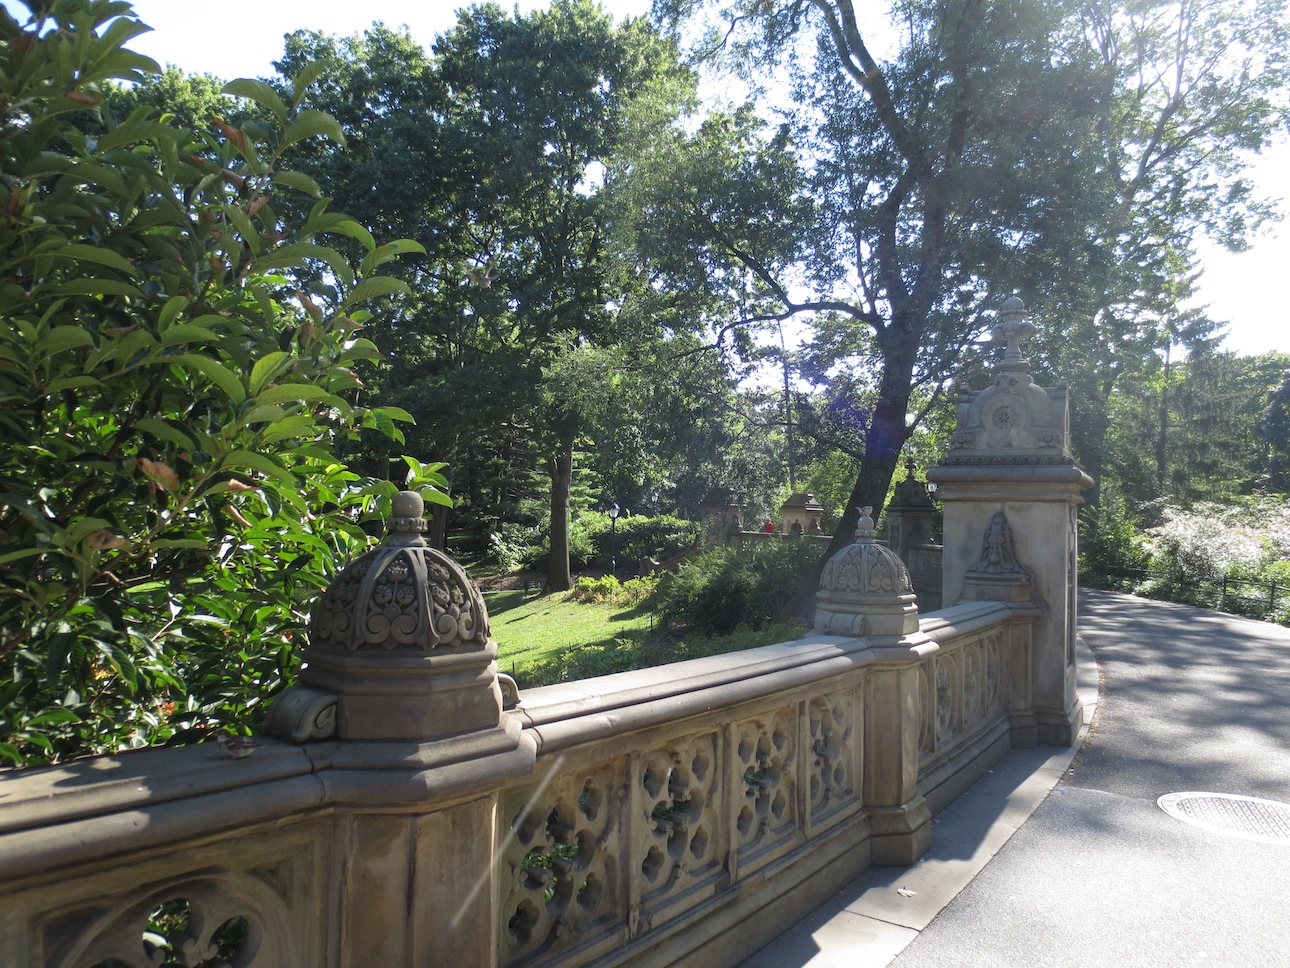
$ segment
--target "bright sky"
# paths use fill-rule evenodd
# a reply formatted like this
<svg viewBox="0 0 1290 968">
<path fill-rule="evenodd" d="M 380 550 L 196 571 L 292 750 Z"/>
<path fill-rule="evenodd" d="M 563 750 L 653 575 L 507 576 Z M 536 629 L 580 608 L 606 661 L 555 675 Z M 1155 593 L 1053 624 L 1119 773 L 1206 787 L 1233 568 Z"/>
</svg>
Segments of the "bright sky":
<svg viewBox="0 0 1290 968">
<path fill-rule="evenodd" d="M 370 0 L 366 4 L 349 0 L 222 0 L 214 6 L 185 0 L 133 0 L 139 18 L 155 30 L 134 40 L 130 46 L 163 64 L 174 63 L 189 72 L 210 73 L 225 79 L 269 75 L 272 61 L 282 55 L 284 35 L 302 27 L 344 36 L 363 31 L 378 19 L 393 27 L 407 25 L 414 39 L 428 49 L 435 37 L 455 21 L 457 7 L 466 5 L 452 0 Z M 1290 297 L 1276 295 L 1275 279 L 1290 269 L 1290 224 L 1282 223 L 1265 232 L 1247 252 L 1235 255 L 1210 245 L 1202 250 L 1201 302 L 1209 305 L 1212 317 L 1231 323 L 1226 347 L 1250 355 L 1275 350 L 1290 352 Z M 1290 168 L 1290 145 L 1282 144 L 1259 160 L 1256 177 L 1266 193 L 1284 199 L 1280 186 Z M 601 0 L 617 18 L 647 14 L 651 0 Z M 514 5 L 524 12 L 546 4 L 546 0 L 515 0 Z M 20 6 L 11 0 L 0 0 L 11 9 Z M 1283 213 L 1290 217 L 1290 206 L 1282 204 Z M 503 0 L 502 5 L 509 10 L 513 0 Z"/>
</svg>

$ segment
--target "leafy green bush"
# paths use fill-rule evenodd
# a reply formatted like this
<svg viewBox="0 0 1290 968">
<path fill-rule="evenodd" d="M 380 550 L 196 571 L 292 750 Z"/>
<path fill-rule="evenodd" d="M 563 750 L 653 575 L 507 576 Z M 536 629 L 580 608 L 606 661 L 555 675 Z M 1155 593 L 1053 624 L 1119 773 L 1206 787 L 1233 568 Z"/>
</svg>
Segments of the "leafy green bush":
<svg viewBox="0 0 1290 968">
<path fill-rule="evenodd" d="M 590 512 L 578 517 L 571 534 L 571 559 L 580 567 L 595 566 L 608 569 L 612 555 L 619 563 L 634 568 L 646 557 L 661 561 L 671 558 L 693 546 L 701 527 L 697 523 L 665 515 L 650 517 L 641 515 L 619 516 L 615 527 L 608 513 Z M 573 540 L 580 536 L 582 541 Z"/>
<path fill-rule="evenodd" d="M 1146 538 L 1137 525 L 1128 515 L 1122 498 L 1107 497 L 1102 504 L 1083 508 L 1079 516 L 1079 570 L 1090 582 L 1100 587 L 1117 588 L 1138 580 L 1128 572 L 1146 567 L 1149 557 Z"/>
<path fill-rule="evenodd" d="M 678 571 L 661 582 L 651 604 L 664 622 L 682 622 L 705 635 L 725 634 L 745 625 L 755 629 L 776 618 L 812 572 L 825 548 L 816 542 L 784 540 L 759 544 L 747 550 L 718 549 L 701 554 L 683 563 Z"/>
<path fill-rule="evenodd" d="M 656 591 L 659 580 L 655 575 L 636 577 L 621 583 L 614 575 L 605 575 L 598 578 L 582 577 L 575 580 L 571 596 L 576 601 L 587 603 L 606 603 L 625 606 L 637 605 L 644 601 Z"/>
<path fill-rule="evenodd" d="M 95 117 L 105 83 L 138 81 L 157 66 L 123 46 L 144 28 L 123 2 L 52 0 L 24 26 L 0 10 L 0 509 L 0 757 L 21 764 L 182 739 L 190 731 L 254 723 L 261 704 L 291 673 L 311 596 L 367 537 L 358 523 L 396 488 L 362 483 L 337 454 L 365 428 L 399 440 L 400 410 L 357 407 L 358 365 L 378 357 L 375 345 L 356 334 L 369 316 L 360 306 L 405 286 L 374 273 L 384 262 L 421 247 L 406 240 L 379 246 L 364 228 L 317 201 L 301 226 L 288 227 L 274 209 L 283 192 L 319 193 L 311 178 L 279 167 L 287 148 L 317 135 L 341 140 L 335 120 L 303 105 L 315 69 L 305 70 L 286 99 L 260 81 L 234 81 L 225 91 L 255 102 L 259 122 L 190 132 L 139 109 L 117 125 Z M 324 238 L 355 239 L 365 253 L 356 269 Z"/>
</svg>

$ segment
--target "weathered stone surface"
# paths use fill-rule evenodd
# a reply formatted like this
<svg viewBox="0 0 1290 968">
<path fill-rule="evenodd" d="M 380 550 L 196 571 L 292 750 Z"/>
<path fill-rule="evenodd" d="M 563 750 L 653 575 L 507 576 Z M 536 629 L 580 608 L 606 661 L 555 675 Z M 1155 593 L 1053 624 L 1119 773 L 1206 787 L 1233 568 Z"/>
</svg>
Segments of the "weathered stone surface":
<svg viewBox="0 0 1290 968">
<path fill-rule="evenodd" d="M 816 598 L 815 629 L 824 634 L 866 636 L 872 639 L 889 639 L 918 632 L 918 608 L 907 569 L 895 552 L 878 543 L 870 508 L 862 509 L 855 542 L 836 554 L 825 564 Z"/>
<path fill-rule="evenodd" d="M 1028 600 L 1039 607 L 1027 656 L 1029 707 L 1013 709 L 1019 746 L 1031 740 L 1067 745 L 1073 742 L 1082 719 L 1074 679 L 1077 511 L 1092 480 L 1072 458 L 1068 435 L 1069 407 L 1065 388 L 1045 389 L 1034 385 L 1019 349 L 1020 338 L 1034 329 L 1024 321 L 1024 305 L 1015 297 L 1005 302 L 995 337 L 1008 345 L 992 386 L 980 392 L 961 392 L 958 427 L 950 455 L 928 474 L 944 507 L 943 597 L 946 602 L 973 599 Z"/>
</svg>

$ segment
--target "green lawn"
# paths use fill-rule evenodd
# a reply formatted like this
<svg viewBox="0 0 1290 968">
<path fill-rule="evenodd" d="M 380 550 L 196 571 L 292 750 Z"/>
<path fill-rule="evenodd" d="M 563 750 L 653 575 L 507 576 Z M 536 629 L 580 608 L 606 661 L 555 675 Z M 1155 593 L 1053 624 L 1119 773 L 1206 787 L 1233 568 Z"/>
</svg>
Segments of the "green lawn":
<svg viewBox="0 0 1290 968">
<path fill-rule="evenodd" d="M 501 671 L 513 675 L 522 688 L 580 679 L 707 655 L 729 652 L 797 638 L 807 631 L 804 622 L 767 625 L 758 630 L 741 629 L 730 635 L 711 638 L 655 631 L 651 613 L 643 607 L 577 602 L 567 592 L 527 599 L 523 590 L 484 593 L 494 638 L 499 644 L 498 664 Z"/>
</svg>

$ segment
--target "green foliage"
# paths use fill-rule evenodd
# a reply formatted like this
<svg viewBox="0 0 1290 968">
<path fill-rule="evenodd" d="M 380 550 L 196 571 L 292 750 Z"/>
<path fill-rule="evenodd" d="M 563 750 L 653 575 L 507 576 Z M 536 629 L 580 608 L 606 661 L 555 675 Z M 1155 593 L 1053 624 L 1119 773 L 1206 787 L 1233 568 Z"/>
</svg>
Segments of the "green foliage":
<svg viewBox="0 0 1290 968">
<path fill-rule="evenodd" d="M 818 565 L 824 545 L 804 540 L 785 540 L 759 543 L 746 550 L 716 549 L 684 562 L 675 574 L 662 581 L 650 605 L 666 623 L 683 623 L 704 635 L 726 634 L 745 624 L 755 630 L 775 619 Z"/>
<path fill-rule="evenodd" d="M 575 580 L 574 587 L 570 594 L 573 601 L 592 603 L 606 603 L 621 606 L 637 606 L 651 596 L 657 589 L 659 578 L 655 575 L 636 577 L 621 583 L 614 575 L 605 575 L 598 578 L 588 577 L 581 577 Z"/>
<path fill-rule="evenodd" d="M 157 118 L 145 103 L 116 124 L 93 117 L 107 83 L 143 81 L 157 66 L 123 46 L 143 28 L 124 4 L 102 0 L 57 0 L 26 28 L 0 14 L 0 393 L 0 755 L 20 764 L 179 739 L 215 724 L 243 727 L 290 674 L 311 596 L 366 538 L 357 521 L 390 497 L 395 485 L 364 486 L 337 455 L 364 429 L 401 439 L 395 422 L 409 417 L 398 409 L 358 407 L 356 365 L 377 355 L 376 346 L 355 334 L 370 316 L 363 304 L 405 286 L 375 273 L 381 265 L 418 245 L 405 241 L 378 246 L 366 229 L 317 200 L 297 230 L 289 232 L 276 211 L 281 196 L 310 186 L 281 165 L 282 152 L 301 139 L 338 136 L 334 122 L 305 106 L 303 83 L 285 100 L 258 82 L 234 82 L 225 91 L 255 101 L 260 122 L 190 130 Z M 364 254 L 356 268 L 331 245 L 336 237 L 355 240 Z M 316 266 L 326 266 L 326 283 L 304 284 Z M 431 468 L 421 483 L 443 482 Z"/>
<path fill-rule="evenodd" d="M 1131 588 L 1137 581 L 1136 570 L 1145 568 L 1149 557 L 1146 546 L 1146 539 L 1135 522 L 1127 515 L 1123 499 L 1105 494 L 1100 504 L 1082 507 L 1079 517 L 1079 570 L 1083 580 L 1095 587 L 1118 588 Z"/>
<path fill-rule="evenodd" d="M 1264 497 L 1233 501 L 1227 504 L 1201 503 L 1189 509 L 1165 504 L 1152 509 L 1162 523 L 1142 529 L 1124 513 L 1124 502 L 1117 497 L 1081 514 L 1081 580 L 1096 587 L 1122 589 L 1155 598 L 1236 612 L 1285 624 L 1290 620 L 1290 506 L 1282 499 Z"/>
<path fill-rule="evenodd" d="M 1271 488 L 1282 493 L 1290 493 L 1290 368 L 1282 374 L 1279 384 L 1271 392 L 1256 424 L 1256 434 L 1265 446 L 1266 456 L 1265 460 L 1268 483 Z"/>
<path fill-rule="evenodd" d="M 697 523 L 668 515 L 648 516 L 642 515 L 620 516 L 615 526 L 607 513 L 590 512 L 574 521 L 574 536 L 585 536 L 587 554 L 585 558 L 573 555 L 580 567 L 593 565 L 608 568 L 612 552 L 621 566 L 634 570 L 647 557 L 663 562 L 692 547 L 701 529 Z"/>
</svg>

